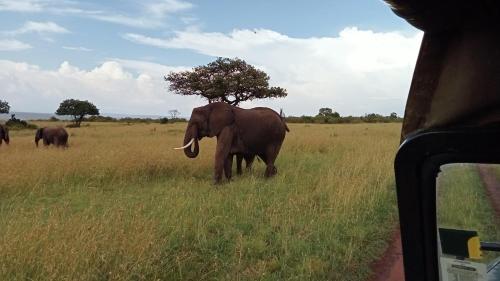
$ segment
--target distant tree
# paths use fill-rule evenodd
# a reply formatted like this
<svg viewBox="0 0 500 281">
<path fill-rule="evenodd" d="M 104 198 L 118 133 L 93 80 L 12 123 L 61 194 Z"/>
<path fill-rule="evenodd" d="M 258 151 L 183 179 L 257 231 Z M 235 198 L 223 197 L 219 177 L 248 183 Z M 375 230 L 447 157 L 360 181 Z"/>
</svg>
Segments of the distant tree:
<svg viewBox="0 0 500 281">
<path fill-rule="evenodd" d="M 335 112 L 330 108 L 320 108 L 317 116 L 322 117 L 326 117 L 339 118 L 340 116 L 340 114 L 336 112 Z"/>
<path fill-rule="evenodd" d="M 176 109 L 172 109 L 174 110 L 169 110 L 169 112 L 171 119 L 177 119 L 180 114 L 180 112 Z"/>
<path fill-rule="evenodd" d="M 7 101 L 0 100 L 0 113 L 9 113 L 10 111 L 10 106 Z"/>
<path fill-rule="evenodd" d="M 364 122 L 371 123 L 376 123 L 381 122 L 385 123 L 389 121 L 387 118 L 379 114 L 373 113 L 369 113 L 371 114 L 365 114 L 365 116 L 363 117 L 361 117 Z"/>
<path fill-rule="evenodd" d="M 79 128 L 82 121 L 86 115 L 99 115 L 99 111 L 96 106 L 91 103 L 87 101 L 83 101 L 72 99 L 67 99 L 62 102 L 56 112 L 57 115 L 69 115 L 73 116 L 74 125 Z"/>
<path fill-rule="evenodd" d="M 253 66 L 248 64 L 243 60 L 236 58 L 234 59 L 218 57 L 215 61 L 203 66 L 199 66 L 190 71 L 176 72 L 169 73 L 164 79 L 170 83 L 169 89 L 176 94 L 185 95 L 197 95 L 207 99 L 209 103 L 219 101 L 225 102 L 232 105 L 237 105 L 243 101 L 258 99 L 286 97 L 287 93 L 285 89 L 278 87 L 269 87 L 269 81 L 270 77 L 263 71 L 257 69 Z"/>
<path fill-rule="evenodd" d="M 389 119 L 397 119 L 398 117 L 397 113 L 393 112 L 392 112 L 389 117 L 391 118 Z"/>
</svg>

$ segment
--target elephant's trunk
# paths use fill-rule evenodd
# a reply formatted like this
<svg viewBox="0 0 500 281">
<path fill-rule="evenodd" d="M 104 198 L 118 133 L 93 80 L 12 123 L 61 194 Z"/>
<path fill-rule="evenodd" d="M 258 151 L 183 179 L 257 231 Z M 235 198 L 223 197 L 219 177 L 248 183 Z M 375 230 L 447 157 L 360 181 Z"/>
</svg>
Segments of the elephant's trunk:
<svg viewBox="0 0 500 281">
<path fill-rule="evenodd" d="M 189 125 L 186 131 L 186 132 L 183 144 L 185 146 L 189 143 L 194 139 L 194 150 L 191 149 L 192 145 L 190 145 L 184 148 L 184 152 L 187 157 L 191 158 L 195 158 L 198 156 L 199 152 L 198 136 L 197 131 L 197 127 L 194 125 Z"/>
</svg>

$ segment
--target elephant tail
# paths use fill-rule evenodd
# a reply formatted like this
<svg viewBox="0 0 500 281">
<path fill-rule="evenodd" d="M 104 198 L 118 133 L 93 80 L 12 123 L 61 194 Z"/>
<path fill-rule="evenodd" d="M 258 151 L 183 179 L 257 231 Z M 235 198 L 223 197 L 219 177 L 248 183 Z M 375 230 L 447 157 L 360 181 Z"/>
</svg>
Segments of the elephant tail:
<svg viewBox="0 0 500 281">
<path fill-rule="evenodd" d="M 286 123 L 286 119 L 285 119 L 286 117 L 282 108 L 280 109 L 280 113 L 279 115 L 284 125 L 287 132 L 290 132 L 290 130 Z"/>
</svg>

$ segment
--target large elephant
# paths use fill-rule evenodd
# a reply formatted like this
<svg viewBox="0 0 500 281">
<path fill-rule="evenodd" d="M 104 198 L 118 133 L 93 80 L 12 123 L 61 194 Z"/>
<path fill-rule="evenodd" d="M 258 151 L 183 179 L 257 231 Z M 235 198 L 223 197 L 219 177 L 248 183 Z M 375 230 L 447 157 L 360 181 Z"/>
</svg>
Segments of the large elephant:
<svg viewBox="0 0 500 281">
<path fill-rule="evenodd" d="M 5 141 L 6 144 L 9 144 L 10 141 L 8 128 L 6 126 L 0 125 L 0 146 L 1 146 L 3 141 Z"/>
<path fill-rule="evenodd" d="M 35 142 L 37 147 L 40 140 L 41 139 L 43 139 L 43 145 L 48 146 L 52 144 L 56 146 L 57 147 L 67 147 L 68 145 L 68 134 L 66 130 L 64 128 L 60 127 L 45 127 L 37 130 L 35 137 Z"/>
<path fill-rule="evenodd" d="M 190 158 L 195 158 L 199 153 L 199 146 L 198 141 L 205 137 L 217 137 L 217 145 L 215 155 L 214 182 L 217 184 L 221 182 L 223 170 L 227 179 L 231 179 L 233 156 L 235 155 L 243 157 L 248 156 L 253 160 L 254 156 L 259 156 L 266 164 L 265 176 L 268 177 L 275 175 L 277 170 L 274 164 L 286 134 L 289 130 L 286 124 L 279 114 L 268 108 L 243 109 L 221 102 L 215 102 L 207 105 L 193 109 L 185 134 L 184 141 L 184 146 L 178 149 L 183 149 L 186 156 Z"/>
</svg>

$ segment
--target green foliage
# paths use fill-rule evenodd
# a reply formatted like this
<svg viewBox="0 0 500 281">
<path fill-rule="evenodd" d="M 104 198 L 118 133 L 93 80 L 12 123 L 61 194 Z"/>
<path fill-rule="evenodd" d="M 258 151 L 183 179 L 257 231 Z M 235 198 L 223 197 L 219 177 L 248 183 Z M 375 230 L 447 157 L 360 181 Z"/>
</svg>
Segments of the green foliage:
<svg viewBox="0 0 500 281">
<path fill-rule="evenodd" d="M 340 114 L 337 112 L 332 112 L 334 111 L 330 108 L 320 108 L 319 112 L 317 116 L 321 117 L 338 118 L 340 117 Z"/>
<path fill-rule="evenodd" d="M 335 115 L 339 113 L 334 112 L 332 116 L 325 116 L 319 114 L 315 116 L 308 116 L 304 115 L 299 117 L 291 116 L 285 118 L 286 122 L 291 123 L 306 123 L 329 124 L 340 124 L 363 123 L 393 123 L 402 122 L 402 118 L 393 118 L 390 116 L 383 116 L 379 114 L 368 114 L 364 116 L 360 117 L 356 116 L 345 116 L 343 117 Z"/>
<path fill-rule="evenodd" d="M 86 115 L 99 115 L 99 111 L 96 106 L 88 101 L 82 101 L 73 99 L 63 100 L 60 105 L 56 112 L 57 115 L 71 115 L 74 119 L 75 127 L 80 127 L 80 125 Z"/>
<path fill-rule="evenodd" d="M 363 121 L 367 123 L 385 123 L 389 122 L 389 118 L 385 118 L 385 117 L 379 114 L 373 113 L 369 113 L 371 114 L 367 114 L 363 117 L 362 118 Z"/>
<path fill-rule="evenodd" d="M 119 122 L 124 123 L 122 122 L 131 123 L 157 123 L 164 124 L 178 122 L 186 122 L 186 119 L 182 118 L 180 118 L 170 119 L 165 117 L 157 119 L 149 118 L 134 118 L 130 117 L 120 118 L 115 118 L 108 116 L 91 116 L 83 119 L 85 120 L 83 121 L 90 122 Z"/>
<path fill-rule="evenodd" d="M 385 116 L 378 114 L 374 113 L 366 114 L 360 117 L 354 116 L 346 116 L 342 117 L 339 113 L 334 111 L 330 108 L 324 107 L 326 108 L 320 108 L 318 114 L 315 116 L 309 116 L 303 115 L 299 117 L 294 116 L 290 116 L 285 118 L 286 122 L 291 123 L 307 123 L 330 124 L 360 123 L 387 123 L 402 122 L 402 118 L 398 117 L 396 113 L 392 112 L 389 116 Z"/>
<path fill-rule="evenodd" d="M 10 111 L 10 106 L 7 101 L 0 100 L 0 113 L 9 113 Z"/>
<path fill-rule="evenodd" d="M 92 116 L 85 118 L 84 117 L 84 121 L 89 122 L 115 122 L 118 120 L 112 117 L 106 116 L 95 115 L 97 116 Z"/>
<path fill-rule="evenodd" d="M 237 105 L 243 101 L 258 99 L 286 97 L 287 93 L 285 89 L 278 87 L 269 87 L 269 82 L 270 77 L 263 71 L 257 69 L 253 66 L 248 64 L 243 60 L 236 58 L 234 59 L 218 57 L 215 61 L 203 66 L 199 66 L 190 71 L 176 72 L 172 72 L 164 78 L 170 83 L 169 89 L 177 94 L 184 95 L 199 95 L 211 102 L 221 101 L 233 105 Z"/>
</svg>

